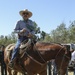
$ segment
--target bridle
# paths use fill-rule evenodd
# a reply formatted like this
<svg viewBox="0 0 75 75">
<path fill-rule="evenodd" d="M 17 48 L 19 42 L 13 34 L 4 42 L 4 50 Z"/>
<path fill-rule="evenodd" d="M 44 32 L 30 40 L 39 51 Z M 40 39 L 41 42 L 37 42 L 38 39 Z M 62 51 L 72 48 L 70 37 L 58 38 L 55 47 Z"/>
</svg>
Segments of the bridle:
<svg viewBox="0 0 75 75">
<path fill-rule="evenodd" d="M 62 65 L 65 57 L 68 59 L 69 59 L 71 58 L 64 53 L 60 66 L 60 68 L 57 73 L 61 70 Z M 56 58 L 60 52 L 64 47 L 64 45 L 59 51 L 56 56 L 55 58 L 56 60 Z"/>
<path fill-rule="evenodd" d="M 63 46 L 58 52 L 55 57 L 55 60 L 56 58 L 62 49 L 66 47 Z M 70 59 L 70 57 L 66 55 L 66 54 L 65 52 L 63 56 L 69 59 Z M 64 51 L 67 52 L 67 51 L 68 50 Z"/>
</svg>

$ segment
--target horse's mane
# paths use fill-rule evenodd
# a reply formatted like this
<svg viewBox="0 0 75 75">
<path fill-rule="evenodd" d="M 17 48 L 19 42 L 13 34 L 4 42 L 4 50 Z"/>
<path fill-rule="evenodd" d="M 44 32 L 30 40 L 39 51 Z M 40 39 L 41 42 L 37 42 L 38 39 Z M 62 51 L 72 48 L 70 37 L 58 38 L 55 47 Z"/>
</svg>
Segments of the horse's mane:
<svg viewBox="0 0 75 75">
<path fill-rule="evenodd" d="M 56 43 L 50 42 L 42 42 L 40 41 L 35 44 L 37 45 L 52 45 L 56 44 L 61 45 L 60 43 Z"/>
</svg>

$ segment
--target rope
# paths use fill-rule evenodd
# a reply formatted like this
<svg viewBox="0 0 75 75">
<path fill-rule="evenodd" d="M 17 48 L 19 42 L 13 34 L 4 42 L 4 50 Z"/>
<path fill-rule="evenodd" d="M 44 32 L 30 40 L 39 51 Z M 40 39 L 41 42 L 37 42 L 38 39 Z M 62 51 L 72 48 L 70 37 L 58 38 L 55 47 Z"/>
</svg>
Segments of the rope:
<svg viewBox="0 0 75 75">
<path fill-rule="evenodd" d="M 43 61 L 45 64 L 46 62 L 39 52 L 36 50 L 37 52 Z M 35 49 L 37 48 L 36 47 L 33 41 L 32 41 L 34 45 Z"/>
<path fill-rule="evenodd" d="M 30 58 L 36 62 L 41 65 L 45 65 L 39 62 L 33 58 L 26 52 L 25 52 L 29 58 Z"/>
<path fill-rule="evenodd" d="M 32 57 L 27 53 L 27 48 L 29 48 L 29 44 L 25 49 L 21 57 L 22 58 L 23 57 L 25 53 L 32 59 L 36 62 L 42 65 L 43 64 L 39 62 Z M 46 62 L 38 51 L 36 50 L 39 56 L 40 56 L 44 63 L 46 63 Z M 32 40 L 32 44 L 33 42 L 35 49 L 36 47 L 33 41 Z M 30 41 L 31 41 L 31 40 L 30 39 Z"/>
<path fill-rule="evenodd" d="M 64 47 L 64 45 L 58 52 L 56 56 L 55 55 L 55 59 L 59 53 Z"/>
</svg>

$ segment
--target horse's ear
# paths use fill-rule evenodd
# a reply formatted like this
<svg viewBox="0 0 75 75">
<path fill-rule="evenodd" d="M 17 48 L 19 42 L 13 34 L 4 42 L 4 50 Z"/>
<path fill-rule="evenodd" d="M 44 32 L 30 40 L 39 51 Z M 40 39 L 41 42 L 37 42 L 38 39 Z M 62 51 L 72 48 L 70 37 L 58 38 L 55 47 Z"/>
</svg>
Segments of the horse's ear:
<svg viewBox="0 0 75 75">
<path fill-rule="evenodd" d="M 70 51 L 71 53 L 75 51 L 73 50 L 72 48 Z"/>
</svg>

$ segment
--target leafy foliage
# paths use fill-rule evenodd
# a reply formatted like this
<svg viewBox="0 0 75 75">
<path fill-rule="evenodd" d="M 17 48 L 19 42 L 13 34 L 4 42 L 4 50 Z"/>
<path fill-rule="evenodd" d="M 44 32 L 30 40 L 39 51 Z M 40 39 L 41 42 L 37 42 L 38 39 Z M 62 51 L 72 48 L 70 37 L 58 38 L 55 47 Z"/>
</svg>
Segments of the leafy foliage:
<svg viewBox="0 0 75 75">
<path fill-rule="evenodd" d="M 65 23 L 61 23 L 59 26 L 58 25 L 56 29 L 51 31 L 50 33 L 46 33 L 45 31 L 41 31 L 41 28 L 37 26 L 39 25 L 36 24 L 36 22 L 34 22 L 35 28 L 35 32 L 36 36 L 35 39 L 46 42 L 50 42 L 63 43 L 75 43 L 75 21 L 71 22 L 70 23 L 70 24 L 68 28 L 67 28 Z M 6 36 L 2 35 L 0 35 L 0 45 L 3 44 L 6 46 L 11 43 L 15 43 L 17 39 L 16 33 L 15 35 L 13 31 L 11 34 Z"/>
</svg>

